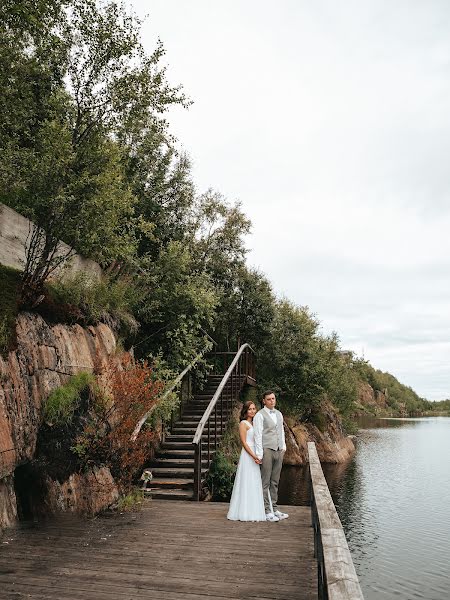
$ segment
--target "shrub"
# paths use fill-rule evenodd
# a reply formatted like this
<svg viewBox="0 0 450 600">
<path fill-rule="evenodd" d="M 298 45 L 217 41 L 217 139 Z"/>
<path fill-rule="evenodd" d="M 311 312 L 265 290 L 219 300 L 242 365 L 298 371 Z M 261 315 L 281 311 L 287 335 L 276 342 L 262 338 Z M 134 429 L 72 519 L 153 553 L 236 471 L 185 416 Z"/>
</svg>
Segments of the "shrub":
<svg viewBox="0 0 450 600">
<path fill-rule="evenodd" d="M 128 511 L 135 510 L 141 505 L 144 499 L 144 495 L 143 491 L 139 490 L 134 490 L 127 494 L 120 497 L 117 504 L 117 508 L 119 512 L 124 512 Z"/>
<path fill-rule="evenodd" d="M 0 298 L 0 354 L 4 354 L 13 346 L 15 331 L 15 321 L 17 316 L 21 273 L 17 270 L 0 265 L 0 287 L 1 291 Z"/>
<path fill-rule="evenodd" d="M 78 408 L 80 403 L 80 395 L 94 380 L 94 375 L 87 372 L 81 372 L 72 376 L 67 383 L 53 391 L 49 396 L 45 404 L 44 417 L 47 422 L 55 425 L 64 426 L 71 422 L 75 412 Z"/>
<path fill-rule="evenodd" d="M 230 457 L 224 454 L 220 449 L 216 454 L 212 462 L 208 476 L 207 484 L 212 493 L 214 501 L 229 501 L 231 496 L 236 472 L 236 464 L 230 460 Z"/>
<path fill-rule="evenodd" d="M 175 390 L 167 395 L 162 394 L 155 407 L 144 426 L 154 429 L 158 429 L 162 424 L 166 424 L 170 422 L 172 413 L 179 407 L 181 398 L 179 393 Z M 155 356 L 150 356 L 152 363 L 152 379 L 156 382 L 164 382 L 163 386 L 169 388 L 171 383 L 178 374 L 173 371 L 162 357 L 161 352 Z"/>
<path fill-rule="evenodd" d="M 55 280 L 47 284 L 47 292 L 50 303 L 65 307 L 68 320 L 75 320 L 84 319 L 88 324 L 106 323 L 115 330 L 126 335 L 136 332 L 138 324 L 132 313 L 138 293 L 129 276 L 113 277 L 106 274 L 99 278 L 82 271 L 63 279 Z"/>
<path fill-rule="evenodd" d="M 308 421 L 318 428 L 320 432 L 324 433 L 327 429 L 327 419 L 325 414 L 322 411 L 321 413 L 320 408 L 312 411 L 309 416 Z"/>
<path fill-rule="evenodd" d="M 238 419 L 238 409 L 235 409 L 232 416 L 229 421 L 220 442 L 219 448 L 213 459 L 208 475 L 207 482 L 208 487 L 213 495 L 213 499 L 219 501 L 229 501 L 232 492 L 236 470 L 242 448 L 239 436 Z"/>
<path fill-rule="evenodd" d="M 132 442 L 130 438 L 139 419 L 153 406 L 157 403 L 162 384 L 154 380 L 152 368 L 145 362 L 134 363 L 128 355 L 120 363 L 112 357 L 105 367 L 100 377 L 107 382 L 110 398 L 106 399 L 103 391 L 91 405 L 90 414 L 81 433 L 77 437 L 71 450 L 79 456 L 83 467 L 92 464 L 107 464 L 116 480 L 122 489 L 127 489 L 135 476 L 147 459 L 151 443 L 154 438 L 154 431 L 148 428 L 142 429 L 136 440 Z"/>
</svg>

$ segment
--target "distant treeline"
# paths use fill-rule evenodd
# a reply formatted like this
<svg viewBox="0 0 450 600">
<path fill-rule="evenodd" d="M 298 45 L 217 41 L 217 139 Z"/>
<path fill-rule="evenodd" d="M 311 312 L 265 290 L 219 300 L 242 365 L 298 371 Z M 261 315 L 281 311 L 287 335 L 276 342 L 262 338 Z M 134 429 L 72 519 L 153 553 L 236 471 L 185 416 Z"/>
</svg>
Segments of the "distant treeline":
<svg viewBox="0 0 450 600">
<path fill-rule="evenodd" d="M 193 181 L 190 161 L 170 132 L 166 112 L 173 107 L 187 108 L 191 102 L 180 85 L 169 84 L 163 63 L 164 47 L 159 41 L 151 55 L 146 53 L 141 43 L 139 22 L 114 1 L 99 4 L 92 0 L 39 0 L 32 3 L 7 0 L 0 6 L 0 116 L 0 199 L 35 222 L 46 231 L 31 239 L 18 299 L 20 305 L 69 322 L 94 323 L 102 320 L 114 327 L 124 347 L 133 346 L 138 357 L 157 359 L 162 378 L 179 371 L 200 351 L 211 346 L 211 337 L 224 349 L 236 349 L 240 340 L 248 342 L 256 349 L 260 384 L 277 390 L 285 409 L 305 419 L 314 419 L 324 398 L 330 400 L 343 415 L 352 414 L 360 376 L 379 389 L 388 388 L 390 402 L 414 407 L 422 402 L 412 390 L 398 383 L 391 375 L 382 373 L 341 352 L 337 335 L 324 335 L 313 312 L 276 296 L 265 275 L 247 265 L 244 240 L 252 225 L 238 203 L 230 203 L 217 190 L 198 191 Z M 60 259 L 55 252 L 59 239 L 101 264 L 105 271 L 104 281 L 94 281 L 83 275 L 49 285 L 47 280 Z"/>
<path fill-rule="evenodd" d="M 445 413 L 450 416 L 450 399 L 439 401 L 433 402 L 426 400 L 424 402 L 424 410 L 429 411 L 436 413 L 436 412 L 441 413 Z"/>
</svg>

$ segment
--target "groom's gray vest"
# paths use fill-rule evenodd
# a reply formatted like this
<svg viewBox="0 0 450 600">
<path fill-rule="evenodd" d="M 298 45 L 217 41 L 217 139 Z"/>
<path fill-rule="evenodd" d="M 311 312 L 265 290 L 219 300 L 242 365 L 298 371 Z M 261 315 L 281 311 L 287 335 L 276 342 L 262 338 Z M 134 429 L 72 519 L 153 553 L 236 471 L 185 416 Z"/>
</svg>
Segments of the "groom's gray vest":
<svg viewBox="0 0 450 600">
<path fill-rule="evenodd" d="M 282 449 L 283 445 L 282 439 L 283 423 L 283 418 L 281 412 L 277 410 L 275 410 L 277 421 L 276 425 L 265 409 L 261 409 L 259 412 L 263 417 L 262 444 L 263 448 L 268 448 L 274 450 Z"/>
</svg>

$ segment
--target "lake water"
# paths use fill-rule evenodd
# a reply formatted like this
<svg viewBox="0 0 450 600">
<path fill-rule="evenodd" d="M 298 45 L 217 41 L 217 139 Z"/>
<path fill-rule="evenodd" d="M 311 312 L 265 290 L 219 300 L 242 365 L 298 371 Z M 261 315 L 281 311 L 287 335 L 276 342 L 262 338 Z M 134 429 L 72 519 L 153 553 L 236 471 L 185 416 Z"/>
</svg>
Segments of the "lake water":
<svg viewBox="0 0 450 600">
<path fill-rule="evenodd" d="M 444 417 L 411 419 L 374 419 L 363 421 L 357 437 L 357 451 L 354 459 L 345 465 L 325 465 L 324 472 L 344 528 L 357 573 L 359 577 L 365 600 L 389 599 L 410 600 L 418 598 L 426 600 L 450 600 L 450 418 Z M 280 486 L 280 504 L 305 504 L 309 502 L 309 492 L 305 468 L 290 467 L 283 470 Z"/>
</svg>

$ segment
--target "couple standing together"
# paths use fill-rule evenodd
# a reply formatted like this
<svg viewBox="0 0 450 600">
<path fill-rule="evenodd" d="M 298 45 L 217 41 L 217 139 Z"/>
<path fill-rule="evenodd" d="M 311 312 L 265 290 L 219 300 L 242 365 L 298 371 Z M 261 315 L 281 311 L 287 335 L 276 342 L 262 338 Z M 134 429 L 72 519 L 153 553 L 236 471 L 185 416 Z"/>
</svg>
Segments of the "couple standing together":
<svg viewBox="0 0 450 600">
<path fill-rule="evenodd" d="M 237 469 L 228 515 L 228 520 L 253 521 L 265 521 L 274 522 L 287 518 L 287 514 L 279 511 L 277 503 L 278 495 L 278 486 L 284 454 L 286 448 L 284 432 L 283 419 L 281 412 L 275 409 L 276 399 L 275 394 L 271 391 L 266 391 L 263 396 L 263 408 L 258 411 L 255 404 L 251 401 L 245 402 L 241 411 L 239 429 L 241 442 L 243 446 Z"/>
</svg>

